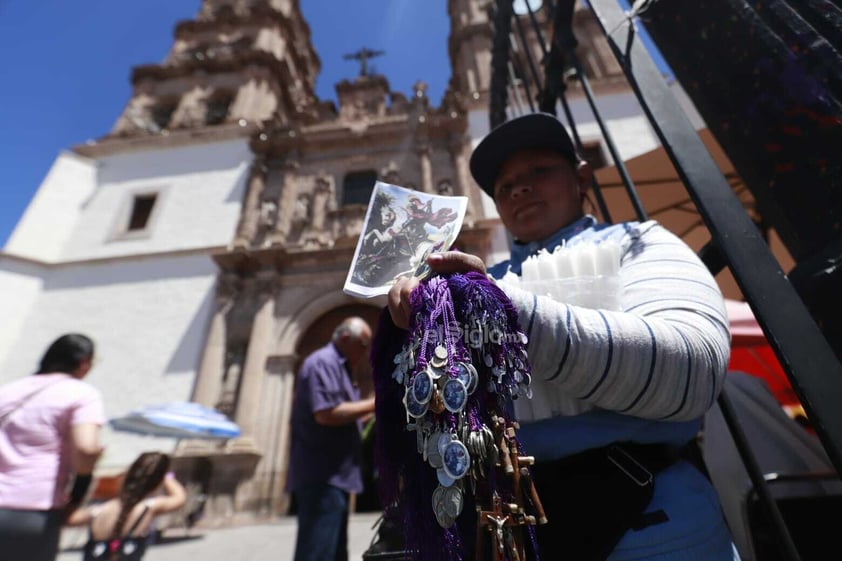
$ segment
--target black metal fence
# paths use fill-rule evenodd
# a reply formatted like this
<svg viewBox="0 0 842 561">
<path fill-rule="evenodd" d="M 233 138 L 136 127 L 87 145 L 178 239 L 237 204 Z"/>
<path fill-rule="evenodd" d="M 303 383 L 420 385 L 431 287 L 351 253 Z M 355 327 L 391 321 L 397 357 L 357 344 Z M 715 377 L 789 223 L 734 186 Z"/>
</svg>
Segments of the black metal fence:
<svg viewBox="0 0 842 561">
<path fill-rule="evenodd" d="M 711 240 L 699 254 L 714 274 L 728 266 L 752 309 L 804 407 L 836 471 L 842 474 L 842 336 L 839 288 L 842 275 L 842 175 L 838 150 L 842 147 L 842 57 L 842 11 L 829 1 L 807 0 L 791 5 L 784 1 L 721 0 L 693 4 L 653 0 L 635 1 L 636 12 L 614 0 L 588 0 L 588 5 L 650 123 L 711 234 Z M 537 13 L 528 1 L 523 3 L 526 13 L 514 14 L 511 0 L 498 0 L 494 6 L 490 122 L 492 128 L 506 120 L 507 110 L 519 105 L 521 111 L 563 112 L 579 150 L 583 147 L 567 98 L 567 79 L 575 78 L 588 103 L 639 220 L 648 217 L 599 109 L 598 102 L 577 55 L 577 41 L 573 30 L 574 0 L 545 1 Z M 789 276 L 779 266 L 763 236 L 745 210 L 682 109 L 640 37 L 640 15 L 645 17 L 656 43 L 682 82 L 702 115 L 756 199 L 768 226 L 775 227 L 798 263 Z M 800 557 L 725 393 L 719 403 L 751 480 L 781 541 L 781 552 L 787 560 Z M 611 212 L 595 184 L 594 191 L 601 214 L 610 222 Z M 719 58 L 709 54 L 720 49 Z M 797 285 L 791 279 L 805 279 Z"/>
</svg>

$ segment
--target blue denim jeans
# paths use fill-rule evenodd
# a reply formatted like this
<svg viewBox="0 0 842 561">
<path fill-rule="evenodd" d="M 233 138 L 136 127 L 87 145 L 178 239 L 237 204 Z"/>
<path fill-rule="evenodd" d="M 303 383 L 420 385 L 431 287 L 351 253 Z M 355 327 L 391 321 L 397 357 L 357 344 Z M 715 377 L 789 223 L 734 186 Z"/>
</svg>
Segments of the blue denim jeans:
<svg viewBox="0 0 842 561">
<path fill-rule="evenodd" d="M 298 526 L 294 561 L 348 561 L 347 538 L 348 506 L 348 493 L 336 487 L 323 483 L 305 485 L 295 490 L 297 508 Z"/>
</svg>

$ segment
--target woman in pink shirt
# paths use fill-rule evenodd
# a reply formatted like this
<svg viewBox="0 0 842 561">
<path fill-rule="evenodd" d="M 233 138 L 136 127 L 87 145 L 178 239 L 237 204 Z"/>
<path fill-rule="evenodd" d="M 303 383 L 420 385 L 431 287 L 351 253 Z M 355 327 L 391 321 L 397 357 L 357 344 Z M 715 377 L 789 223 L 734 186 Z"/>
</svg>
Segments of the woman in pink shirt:
<svg viewBox="0 0 842 561">
<path fill-rule="evenodd" d="M 0 387 L 0 551 L 5 561 L 53 561 L 57 553 L 61 526 L 66 517 L 81 504 L 91 481 L 93 468 L 102 451 L 100 443 L 100 429 L 105 421 L 102 398 L 99 391 L 82 380 L 92 367 L 95 345 L 87 336 L 76 334 L 65 334 L 52 343 L 42 358 L 36 375 L 20 379 Z"/>
</svg>

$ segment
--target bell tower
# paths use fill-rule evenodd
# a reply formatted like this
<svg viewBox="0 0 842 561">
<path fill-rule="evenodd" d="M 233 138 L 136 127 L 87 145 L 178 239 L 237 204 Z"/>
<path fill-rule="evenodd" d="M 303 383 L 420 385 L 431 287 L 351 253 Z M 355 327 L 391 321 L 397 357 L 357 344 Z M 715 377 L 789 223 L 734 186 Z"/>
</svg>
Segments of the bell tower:
<svg viewBox="0 0 842 561">
<path fill-rule="evenodd" d="M 311 42 L 309 26 L 302 17 L 298 0 L 204 0 L 196 19 L 179 22 L 175 27 L 173 45 L 163 63 L 136 66 L 132 73 L 133 94 L 122 114 L 107 137 L 128 137 L 168 135 L 186 131 L 206 130 L 210 127 L 241 126 L 274 117 L 284 122 L 301 118 L 315 110 L 314 84 L 321 64 Z"/>
<path fill-rule="evenodd" d="M 450 88 L 459 93 L 469 107 L 487 107 L 487 103 L 491 74 L 491 43 L 493 32 L 491 17 L 494 0 L 448 0 L 447 8 L 450 21 L 450 34 L 448 40 L 448 50 L 452 71 Z"/>
</svg>

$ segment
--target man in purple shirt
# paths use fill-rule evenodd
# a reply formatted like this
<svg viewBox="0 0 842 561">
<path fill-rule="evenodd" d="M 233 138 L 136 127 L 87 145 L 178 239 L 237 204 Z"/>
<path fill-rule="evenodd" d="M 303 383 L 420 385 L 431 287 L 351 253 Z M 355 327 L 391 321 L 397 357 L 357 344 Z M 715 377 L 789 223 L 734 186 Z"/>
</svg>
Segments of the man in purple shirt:
<svg viewBox="0 0 842 561">
<path fill-rule="evenodd" d="M 372 334 L 370 326 L 360 317 L 348 317 L 334 331 L 330 343 L 315 351 L 306 358 L 298 374 L 291 421 L 292 444 L 287 489 L 295 495 L 298 514 L 298 531 L 294 561 L 347 561 L 347 523 L 349 494 L 363 491 L 360 467 L 361 445 L 359 421 L 374 413 L 374 398 L 360 399 L 359 390 L 352 384 L 351 373 L 367 360 Z"/>
</svg>

